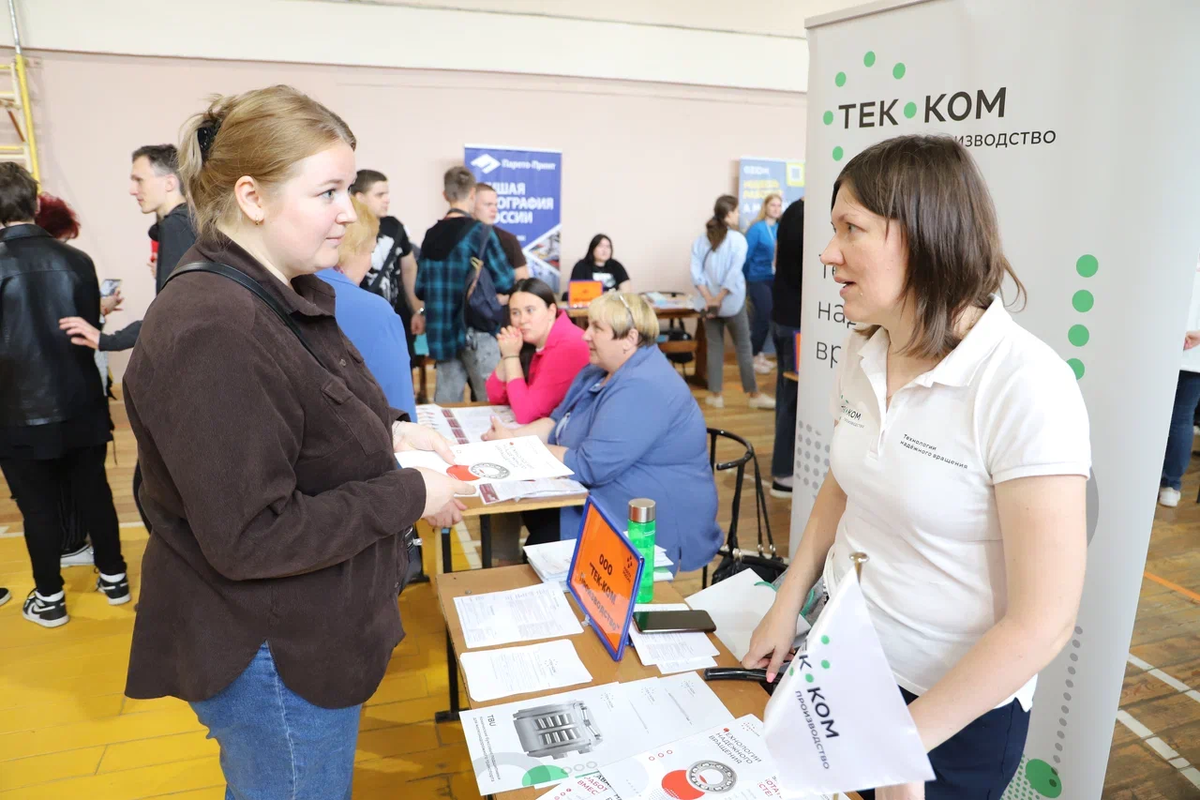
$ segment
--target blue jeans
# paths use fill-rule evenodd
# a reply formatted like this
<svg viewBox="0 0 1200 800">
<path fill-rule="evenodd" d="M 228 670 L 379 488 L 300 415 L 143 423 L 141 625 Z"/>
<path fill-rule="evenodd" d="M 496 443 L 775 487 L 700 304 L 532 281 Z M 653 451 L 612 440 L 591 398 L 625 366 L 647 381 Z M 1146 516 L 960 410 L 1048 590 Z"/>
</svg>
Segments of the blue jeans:
<svg viewBox="0 0 1200 800">
<path fill-rule="evenodd" d="M 794 455 L 798 383 L 784 377 L 784 372 L 796 372 L 795 353 L 795 336 L 799 329 L 771 323 L 771 327 L 777 358 L 777 375 L 775 421 L 775 432 L 771 470 L 773 478 L 792 476 L 795 470 Z"/>
<path fill-rule="evenodd" d="M 190 703 L 200 721 L 220 746 L 220 762 L 227 784 L 226 800 L 350 800 L 361 705 L 333 710 L 315 706 L 288 689 L 280 678 L 267 643 L 263 644 L 245 671 L 226 688 L 208 700 Z"/>
<path fill-rule="evenodd" d="M 1005 706 L 985 713 L 928 754 L 935 773 L 935 780 L 925 784 L 926 800 L 999 800 L 1016 773 L 1021 761 L 1027 737 L 1031 713 L 1023 709 L 1017 699 Z M 901 689 L 906 705 L 916 700 L 916 695 Z M 875 800 L 875 791 L 860 791 L 863 800 Z"/>
<path fill-rule="evenodd" d="M 773 278 L 762 281 L 746 281 L 747 295 L 750 302 L 749 312 L 750 316 L 751 348 L 752 356 L 758 356 L 763 350 L 770 328 L 773 305 Z"/>
<path fill-rule="evenodd" d="M 1200 373 L 1180 370 L 1170 426 L 1160 486 L 1180 490 L 1183 475 L 1186 471 L 1190 461 L 1193 443 L 1193 429 L 1197 407 L 1200 403 Z"/>
</svg>

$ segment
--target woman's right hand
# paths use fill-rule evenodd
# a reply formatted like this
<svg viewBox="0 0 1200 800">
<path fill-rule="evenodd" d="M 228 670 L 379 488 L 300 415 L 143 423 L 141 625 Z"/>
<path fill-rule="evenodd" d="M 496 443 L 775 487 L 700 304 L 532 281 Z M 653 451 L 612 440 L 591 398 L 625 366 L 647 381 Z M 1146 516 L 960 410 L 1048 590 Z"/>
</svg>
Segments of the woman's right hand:
<svg viewBox="0 0 1200 800">
<path fill-rule="evenodd" d="M 799 609 L 788 603 L 777 599 L 766 615 L 760 622 L 754 631 L 748 651 L 742 662 L 743 667 L 750 669 L 766 669 L 768 683 L 773 683 L 780 671 L 785 659 L 791 651 L 795 640 Z"/>
<path fill-rule="evenodd" d="M 466 508 L 454 495 L 470 495 L 476 492 L 471 484 L 430 469 L 418 467 L 424 481 L 426 492 L 426 498 L 422 517 L 428 520 L 435 528 L 451 527 L 462 519 L 461 511 Z"/>
</svg>

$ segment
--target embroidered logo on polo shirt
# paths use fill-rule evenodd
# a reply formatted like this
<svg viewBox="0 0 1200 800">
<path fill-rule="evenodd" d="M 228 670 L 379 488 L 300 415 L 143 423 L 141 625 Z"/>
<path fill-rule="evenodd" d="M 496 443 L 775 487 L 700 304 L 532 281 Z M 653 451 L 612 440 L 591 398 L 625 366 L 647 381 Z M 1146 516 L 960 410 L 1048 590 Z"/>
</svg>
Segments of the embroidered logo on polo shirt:
<svg viewBox="0 0 1200 800">
<path fill-rule="evenodd" d="M 854 408 L 843 395 L 841 405 L 840 420 L 854 427 L 861 429 L 865 428 L 862 418 L 863 412 Z"/>
<path fill-rule="evenodd" d="M 926 443 L 904 434 L 902 436 L 901 445 L 909 450 L 932 459 L 964 470 L 970 468 L 966 464 L 949 458 L 937 452 L 937 446 Z"/>
</svg>

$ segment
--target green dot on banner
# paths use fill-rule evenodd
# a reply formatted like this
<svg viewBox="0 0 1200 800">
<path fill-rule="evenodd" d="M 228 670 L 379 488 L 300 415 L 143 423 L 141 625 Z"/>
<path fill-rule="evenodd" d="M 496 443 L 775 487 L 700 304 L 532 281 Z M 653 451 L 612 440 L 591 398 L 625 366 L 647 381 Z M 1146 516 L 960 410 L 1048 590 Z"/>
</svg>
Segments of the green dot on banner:
<svg viewBox="0 0 1200 800">
<path fill-rule="evenodd" d="M 864 56 L 863 62 L 866 67 L 872 67 L 876 60 L 876 56 L 874 51 L 868 51 Z"/>
<path fill-rule="evenodd" d="M 914 118 L 917 113 L 918 108 L 915 102 L 908 102 L 903 109 L 904 116 L 909 119 Z"/>
<path fill-rule="evenodd" d="M 1098 260 L 1094 255 L 1088 254 L 1080 256 L 1076 263 L 1076 268 L 1079 275 L 1086 278 L 1090 278 L 1096 274 L 1098 270 Z"/>
<path fill-rule="evenodd" d="M 1078 380 L 1083 378 L 1085 372 L 1085 368 L 1083 362 L 1075 358 L 1071 358 L 1067 362 L 1074 372 L 1077 379 Z"/>
<path fill-rule="evenodd" d="M 1029 761 L 1025 768 L 1025 775 L 1033 789 L 1046 798 L 1057 798 L 1062 794 L 1063 788 L 1061 780 L 1055 770 L 1047 763 L 1038 759 L 1034 759 Z"/>
<path fill-rule="evenodd" d="M 1084 290 L 1080 290 L 1073 295 L 1072 304 L 1076 311 L 1083 313 L 1090 311 L 1094 305 L 1094 298 L 1091 292 Z"/>
<path fill-rule="evenodd" d="M 806 674 L 805 676 L 806 682 L 810 683 L 814 682 L 815 678 L 812 674 Z"/>
<path fill-rule="evenodd" d="M 901 62 L 896 64 L 893 69 L 893 76 L 897 79 L 901 79 L 905 76 L 906 70 L 905 64 Z"/>
<path fill-rule="evenodd" d="M 845 85 L 847 78 L 846 74 L 843 72 L 838 72 L 835 78 L 835 83 L 839 88 Z"/>
<path fill-rule="evenodd" d="M 1071 344 L 1077 347 L 1081 347 L 1087 344 L 1090 338 L 1090 332 L 1084 325 L 1076 324 L 1071 327 L 1068 332 L 1068 338 Z"/>
<path fill-rule="evenodd" d="M 843 158 L 844 154 L 843 148 L 837 145 L 832 152 L 832 156 L 835 161 L 839 161 Z"/>
<path fill-rule="evenodd" d="M 827 645 L 830 643 L 830 638 L 827 636 L 822 636 L 821 639 L 821 643 Z"/>
<path fill-rule="evenodd" d="M 822 668 L 827 669 L 831 668 L 830 667 L 830 662 L 827 660 L 822 660 L 821 664 Z"/>
<path fill-rule="evenodd" d="M 834 115 L 832 111 L 825 111 L 823 117 L 823 121 L 825 125 L 831 125 L 834 120 Z"/>
</svg>

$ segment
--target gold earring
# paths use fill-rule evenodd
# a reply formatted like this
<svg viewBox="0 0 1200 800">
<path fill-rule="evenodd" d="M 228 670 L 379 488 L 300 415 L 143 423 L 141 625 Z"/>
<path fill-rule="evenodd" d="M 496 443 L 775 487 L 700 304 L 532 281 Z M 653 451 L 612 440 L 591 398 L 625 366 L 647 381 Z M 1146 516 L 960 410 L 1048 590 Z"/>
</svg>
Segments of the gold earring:
<svg viewBox="0 0 1200 800">
<path fill-rule="evenodd" d="M 261 226 L 265 218 L 261 217 L 257 217 L 259 218 L 255 218 L 254 223 L 257 226 Z"/>
</svg>

